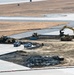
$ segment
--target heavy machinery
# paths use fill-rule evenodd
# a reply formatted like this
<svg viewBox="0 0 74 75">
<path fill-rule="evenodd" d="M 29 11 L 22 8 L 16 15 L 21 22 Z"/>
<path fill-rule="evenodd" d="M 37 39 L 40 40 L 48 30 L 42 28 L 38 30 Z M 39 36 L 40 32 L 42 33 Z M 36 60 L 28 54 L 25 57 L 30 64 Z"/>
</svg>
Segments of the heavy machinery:
<svg viewBox="0 0 74 75">
<path fill-rule="evenodd" d="M 66 34 L 68 35 L 64 34 L 63 30 L 66 28 L 73 30 L 74 33 L 74 29 L 73 28 L 66 25 L 60 30 L 60 40 L 63 41 L 72 41 L 72 39 L 73 37 L 68 34 Z"/>
<path fill-rule="evenodd" d="M 30 36 L 30 40 L 37 40 L 39 35 L 37 33 L 33 33 L 31 37 Z"/>
<path fill-rule="evenodd" d="M 16 42 L 15 41 L 13 45 L 15 46 L 13 47 L 18 47 L 22 44 L 18 41 L 17 41 Z"/>
<path fill-rule="evenodd" d="M 31 42 L 26 42 L 22 45 L 24 45 L 24 48 L 29 49 L 34 49 L 44 46 L 44 43 L 40 44 L 41 43 Z"/>
<path fill-rule="evenodd" d="M 9 44 L 10 43 L 14 43 L 15 41 L 15 39 L 13 38 L 11 38 L 7 36 L 4 36 L 0 37 L 0 43 L 5 43 Z"/>
</svg>

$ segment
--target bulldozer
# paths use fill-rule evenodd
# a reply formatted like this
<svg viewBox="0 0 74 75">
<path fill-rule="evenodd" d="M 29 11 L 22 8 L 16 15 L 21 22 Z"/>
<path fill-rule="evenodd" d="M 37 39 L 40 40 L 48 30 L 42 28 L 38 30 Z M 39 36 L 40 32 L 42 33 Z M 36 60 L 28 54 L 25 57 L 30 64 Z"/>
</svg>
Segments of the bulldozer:
<svg viewBox="0 0 74 75">
<path fill-rule="evenodd" d="M 66 34 L 68 35 L 64 34 L 63 30 L 66 28 L 73 30 L 74 33 L 74 29 L 73 28 L 66 25 L 60 30 L 60 40 L 63 41 L 72 41 L 73 37 L 68 34 Z"/>
</svg>

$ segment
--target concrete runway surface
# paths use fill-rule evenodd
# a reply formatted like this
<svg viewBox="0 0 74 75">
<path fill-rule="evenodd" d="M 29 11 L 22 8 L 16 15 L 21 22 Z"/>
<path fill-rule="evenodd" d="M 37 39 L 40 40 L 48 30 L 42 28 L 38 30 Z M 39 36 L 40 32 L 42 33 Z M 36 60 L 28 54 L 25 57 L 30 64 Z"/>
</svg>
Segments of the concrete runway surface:
<svg viewBox="0 0 74 75">
<path fill-rule="evenodd" d="M 13 17 L 5 17 L 5 16 L 0 16 L 0 21 L 51 22 L 52 21 L 52 22 L 55 22 L 58 21 L 58 22 L 71 22 L 71 21 L 74 21 L 74 14 L 73 13 L 68 13 L 68 14 L 59 14 L 58 16 L 57 14 L 53 14 L 53 16 L 51 16 L 52 14 L 50 14 L 50 16 L 49 16 L 49 13 L 48 16 L 46 16 L 45 15 L 43 17 L 20 17 L 18 16 L 18 17 L 14 17 L 14 16 Z M 55 15 L 56 15 L 56 16 Z M 61 16 L 60 16 L 61 15 Z"/>
</svg>

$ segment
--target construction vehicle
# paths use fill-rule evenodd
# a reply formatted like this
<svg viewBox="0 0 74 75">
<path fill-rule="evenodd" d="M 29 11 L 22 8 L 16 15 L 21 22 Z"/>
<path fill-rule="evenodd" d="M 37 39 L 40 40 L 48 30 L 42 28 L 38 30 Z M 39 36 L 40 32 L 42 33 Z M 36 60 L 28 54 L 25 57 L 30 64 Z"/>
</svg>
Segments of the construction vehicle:
<svg viewBox="0 0 74 75">
<path fill-rule="evenodd" d="M 5 43 L 9 44 L 10 43 L 14 43 L 15 41 L 15 39 L 13 38 L 11 38 L 7 36 L 1 36 L 0 39 L 0 43 Z"/>
<path fill-rule="evenodd" d="M 44 43 L 40 44 L 41 43 L 31 42 L 27 42 L 23 44 L 24 46 L 24 48 L 29 49 L 34 49 L 44 46 Z"/>
<path fill-rule="evenodd" d="M 74 29 L 73 28 L 66 25 L 60 30 L 60 40 L 63 41 L 72 41 L 72 39 L 73 37 L 68 34 L 66 34 L 68 35 L 64 34 L 63 30 L 66 28 L 73 30 L 74 33 Z"/>
<path fill-rule="evenodd" d="M 30 40 L 37 40 L 38 38 L 38 34 L 37 33 L 33 33 L 31 37 L 30 36 Z"/>
<path fill-rule="evenodd" d="M 18 41 L 17 41 L 16 42 L 15 41 L 13 45 L 15 46 L 13 47 L 18 47 L 22 44 Z"/>
</svg>

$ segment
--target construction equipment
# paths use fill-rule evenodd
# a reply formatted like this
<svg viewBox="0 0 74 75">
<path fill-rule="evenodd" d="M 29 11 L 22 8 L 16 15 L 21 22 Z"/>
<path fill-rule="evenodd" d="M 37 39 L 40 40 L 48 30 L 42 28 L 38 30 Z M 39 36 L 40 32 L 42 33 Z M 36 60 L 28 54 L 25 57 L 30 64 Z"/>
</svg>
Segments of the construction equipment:
<svg viewBox="0 0 74 75">
<path fill-rule="evenodd" d="M 60 40 L 63 41 L 72 41 L 72 35 L 71 37 L 68 33 L 67 35 L 65 34 L 64 34 L 63 30 L 66 28 L 73 30 L 74 33 L 74 29 L 71 27 L 65 25 L 60 31 Z"/>
<path fill-rule="evenodd" d="M 44 46 L 43 42 L 42 44 L 41 44 L 34 42 L 27 42 L 24 44 L 24 48 L 30 49 L 34 49 Z"/>
<path fill-rule="evenodd" d="M 0 37 L 0 43 L 5 43 L 9 44 L 10 43 L 14 43 L 15 41 L 15 39 L 13 38 L 11 38 L 7 36 L 4 36 Z"/>
<path fill-rule="evenodd" d="M 37 40 L 38 38 L 38 34 L 37 33 L 33 33 L 31 37 L 30 36 L 30 40 Z"/>
<path fill-rule="evenodd" d="M 18 42 L 14 42 L 14 47 L 18 47 L 22 44 L 21 43 L 17 41 Z"/>
</svg>

